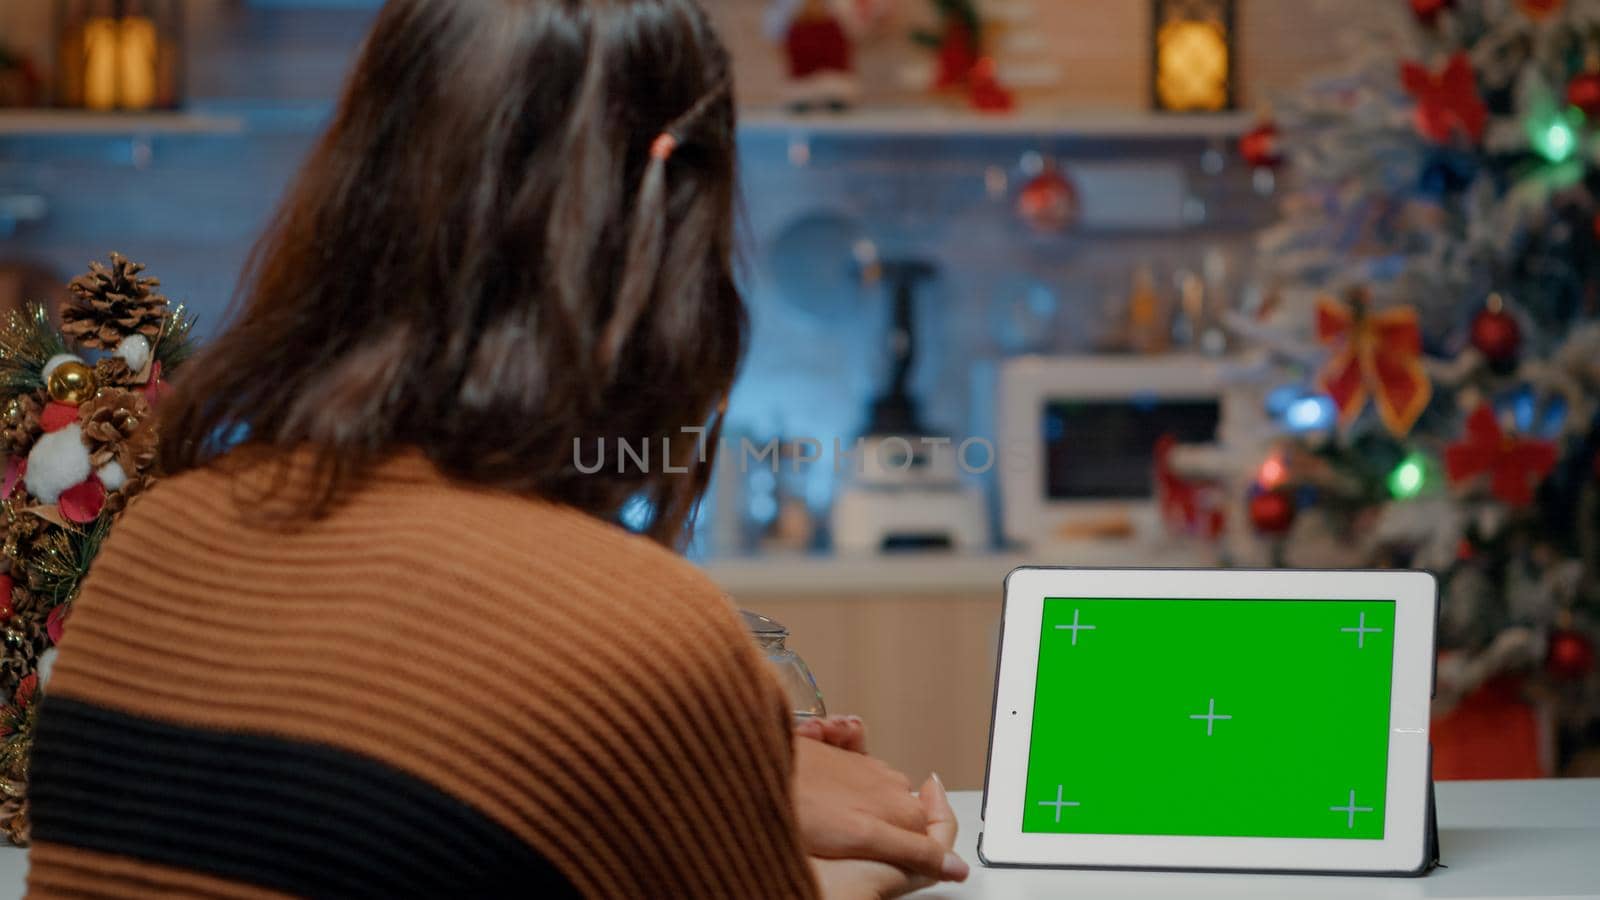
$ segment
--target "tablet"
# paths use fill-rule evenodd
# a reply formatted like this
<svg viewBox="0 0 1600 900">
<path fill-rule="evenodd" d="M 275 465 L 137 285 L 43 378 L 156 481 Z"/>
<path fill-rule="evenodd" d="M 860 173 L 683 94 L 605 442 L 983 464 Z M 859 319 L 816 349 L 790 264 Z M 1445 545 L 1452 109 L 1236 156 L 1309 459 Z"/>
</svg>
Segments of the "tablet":
<svg viewBox="0 0 1600 900">
<path fill-rule="evenodd" d="M 1430 574 L 1406 571 L 1355 572 L 1021 568 L 1007 576 L 979 855 L 985 865 L 1414 875 L 1432 867 L 1429 726 L 1438 586 Z"/>
</svg>

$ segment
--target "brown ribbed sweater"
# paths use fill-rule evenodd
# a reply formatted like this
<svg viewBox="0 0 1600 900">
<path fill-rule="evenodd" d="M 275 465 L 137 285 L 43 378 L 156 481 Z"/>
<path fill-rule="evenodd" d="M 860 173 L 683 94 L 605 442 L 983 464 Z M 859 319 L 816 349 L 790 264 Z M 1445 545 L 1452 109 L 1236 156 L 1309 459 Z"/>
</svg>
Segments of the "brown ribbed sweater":
<svg viewBox="0 0 1600 900">
<path fill-rule="evenodd" d="M 107 541 L 72 612 L 43 705 L 33 765 L 34 836 L 29 887 L 32 896 L 144 896 L 163 892 L 222 897 L 531 895 L 749 897 L 815 895 L 790 802 L 791 753 L 788 712 L 777 688 L 721 593 L 692 566 L 644 539 L 568 508 L 448 483 L 418 454 L 404 453 L 384 464 L 328 517 L 292 531 L 250 525 L 237 508 L 238 478 L 212 468 L 168 479 L 133 505 Z"/>
</svg>

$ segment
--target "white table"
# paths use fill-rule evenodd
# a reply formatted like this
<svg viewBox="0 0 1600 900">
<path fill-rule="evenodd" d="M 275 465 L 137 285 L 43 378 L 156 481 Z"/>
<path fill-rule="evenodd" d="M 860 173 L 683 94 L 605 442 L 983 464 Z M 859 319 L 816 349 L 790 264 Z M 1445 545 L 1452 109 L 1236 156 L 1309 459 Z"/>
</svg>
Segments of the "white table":
<svg viewBox="0 0 1600 900">
<path fill-rule="evenodd" d="M 927 891 L 918 898 L 1029 900 L 1033 898 L 1240 898 L 1362 898 L 1600 898 L 1600 779 L 1566 780 L 1440 783 L 1437 793 L 1442 861 L 1446 866 L 1425 877 L 1410 879 L 993 869 L 984 869 L 976 860 L 980 797 L 976 792 L 953 793 L 952 803 L 963 826 L 958 849 L 974 866 L 968 883 Z"/>
<path fill-rule="evenodd" d="M 975 867 L 967 884 L 930 890 L 917 898 L 1029 900 L 1033 898 L 1240 898 L 1362 898 L 1600 898 L 1600 779 L 1555 781 L 1444 783 L 1438 789 L 1442 852 L 1447 867 L 1423 878 L 1405 879 L 1069 871 L 987 870 L 975 863 L 980 795 L 974 792 L 956 792 L 951 798 L 962 823 L 961 852 Z M 22 897 L 26 870 L 25 853 L 5 848 L 0 851 L 0 898 Z"/>
</svg>

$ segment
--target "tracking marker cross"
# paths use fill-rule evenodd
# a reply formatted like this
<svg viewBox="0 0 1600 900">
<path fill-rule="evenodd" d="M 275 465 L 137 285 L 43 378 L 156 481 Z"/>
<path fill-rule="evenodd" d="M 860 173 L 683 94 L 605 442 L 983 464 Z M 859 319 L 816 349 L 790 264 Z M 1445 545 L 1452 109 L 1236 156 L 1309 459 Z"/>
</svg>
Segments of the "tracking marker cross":
<svg viewBox="0 0 1600 900">
<path fill-rule="evenodd" d="M 1364 643 L 1365 635 L 1369 633 L 1381 633 L 1383 629 L 1375 627 L 1370 627 L 1365 626 L 1365 615 L 1364 611 L 1360 613 L 1357 627 L 1346 627 L 1339 629 L 1345 633 L 1357 633 L 1358 637 L 1358 649 L 1364 649 Z"/>
<path fill-rule="evenodd" d="M 1056 630 L 1070 630 L 1072 634 L 1071 646 L 1076 646 L 1078 639 L 1079 632 L 1082 630 L 1095 630 L 1097 626 L 1080 624 L 1080 611 L 1075 608 L 1074 613 L 1073 621 L 1071 625 L 1055 625 Z"/>
<path fill-rule="evenodd" d="M 1347 813 L 1347 829 L 1353 829 L 1355 816 L 1356 812 L 1370 812 L 1374 809 L 1370 807 L 1359 807 L 1355 805 L 1355 791 L 1352 789 L 1349 793 L 1349 798 L 1346 806 L 1331 806 L 1329 811 Z"/>
<path fill-rule="evenodd" d="M 1063 799 L 1064 791 L 1064 786 L 1058 784 L 1057 796 L 1055 800 L 1038 801 L 1039 806 L 1055 807 L 1055 823 L 1059 824 L 1061 821 L 1061 815 L 1063 807 L 1079 807 L 1080 803 L 1073 801 L 1066 801 Z"/>
<path fill-rule="evenodd" d="M 1234 717 L 1230 715 L 1220 715 L 1215 713 L 1215 701 L 1213 697 L 1209 702 L 1207 714 L 1196 714 L 1188 717 L 1192 719 L 1202 719 L 1207 721 L 1207 737 L 1213 736 L 1214 723 L 1219 720 L 1230 720 Z"/>
</svg>

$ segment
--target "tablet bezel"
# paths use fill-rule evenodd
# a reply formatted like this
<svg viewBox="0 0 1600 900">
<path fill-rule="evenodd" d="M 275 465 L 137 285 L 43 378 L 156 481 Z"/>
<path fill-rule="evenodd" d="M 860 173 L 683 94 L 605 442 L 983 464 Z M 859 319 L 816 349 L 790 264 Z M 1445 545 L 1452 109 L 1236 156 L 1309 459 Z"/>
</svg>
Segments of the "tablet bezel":
<svg viewBox="0 0 1600 900">
<path fill-rule="evenodd" d="M 1426 827 L 1429 772 L 1429 716 L 1434 667 L 1437 583 L 1431 574 L 1415 571 L 1194 570 L 1098 569 L 1023 567 L 1007 575 L 979 850 L 984 865 L 1001 866 L 1296 872 L 1347 874 L 1418 874 L 1426 870 Z M 1044 599 L 1051 597 L 1200 600 L 1217 599 L 1395 601 L 1394 670 L 1391 691 L 1385 834 L 1382 840 L 1058 834 L 1029 834 L 1022 831 L 1025 786 Z"/>
</svg>

